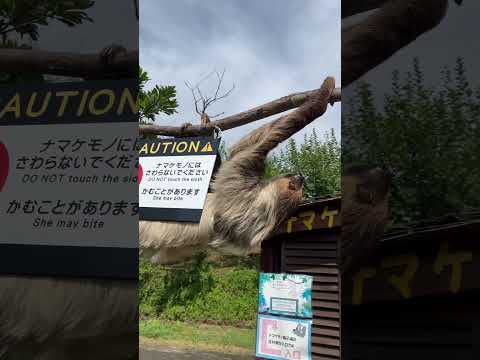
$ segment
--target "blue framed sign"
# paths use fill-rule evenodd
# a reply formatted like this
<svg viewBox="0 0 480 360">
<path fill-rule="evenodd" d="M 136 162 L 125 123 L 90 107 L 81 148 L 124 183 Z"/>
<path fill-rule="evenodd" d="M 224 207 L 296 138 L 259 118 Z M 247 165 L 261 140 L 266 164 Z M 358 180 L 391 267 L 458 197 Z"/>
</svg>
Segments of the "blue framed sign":
<svg viewBox="0 0 480 360">
<path fill-rule="evenodd" d="M 312 318 L 312 307 L 311 303 L 312 287 L 313 278 L 307 275 L 291 274 L 260 273 L 259 284 L 259 305 L 258 312 L 282 315 L 286 315 L 307 318 Z"/>
</svg>

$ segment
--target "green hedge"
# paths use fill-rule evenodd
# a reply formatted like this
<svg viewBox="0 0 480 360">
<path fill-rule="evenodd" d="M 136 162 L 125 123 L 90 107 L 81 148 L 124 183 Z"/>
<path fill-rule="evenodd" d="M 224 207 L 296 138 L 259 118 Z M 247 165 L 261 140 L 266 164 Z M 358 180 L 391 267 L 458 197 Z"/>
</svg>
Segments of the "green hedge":
<svg viewBox="0 0 480 360">
<path fill-rule="evenodd" d="M 247 327 L 255 327 L 258 292 L 258 271 L 257 264 L 240 260 L 212 262 L 206 259 L 205 255 L 200 255 L 192 262 L 181 268 L 171 269 L 155 265 L 141 259 L 140 264 L 140 310 L 143 317 L 164 319 L 174 321 L 188 321 Z"/>
</svg>

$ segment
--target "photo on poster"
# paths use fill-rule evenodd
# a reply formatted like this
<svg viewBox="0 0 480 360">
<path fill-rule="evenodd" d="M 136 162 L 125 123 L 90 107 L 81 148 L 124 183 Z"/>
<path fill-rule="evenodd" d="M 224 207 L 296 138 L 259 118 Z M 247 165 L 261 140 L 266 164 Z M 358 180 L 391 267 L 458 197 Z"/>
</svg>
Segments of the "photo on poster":
<svg viewBox="0 0 480 360">
<path fill-rule="evenodd" d="M 258 312 L 283 315 L 289 315 L 297 317 L 312 318 L 312 287 L 313 277 L 308 275 L 294 274 L 286 274 L 260 273 L 259 282 L 259 291 Z"/>
<path fill-rule="evenodd" d="M 259 315 L 257 325 L 256 352 L 256 356 L 262 358 L 276 360 L 311 360 L 311 330 L 312 320 L 276 317 L 263 315 Z"/>
</svg>

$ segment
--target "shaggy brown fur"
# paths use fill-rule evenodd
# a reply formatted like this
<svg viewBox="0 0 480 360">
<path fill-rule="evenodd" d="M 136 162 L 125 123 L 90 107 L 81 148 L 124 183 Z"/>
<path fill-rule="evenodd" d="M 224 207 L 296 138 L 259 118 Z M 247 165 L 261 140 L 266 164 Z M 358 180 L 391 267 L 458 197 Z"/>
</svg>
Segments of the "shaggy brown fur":
<svg viewBox="0 0 480 360">
<path fill-rule="evenodd" d="M 178 262 L 192 255 L 196 251 L 209 245 L 225 253 L 241 255 L 257 251 L 262 241 L 268 238 L 277 226 L 288 217 L 301 201 L 303 180 L 301 176 L 289 175 L 275 178 L 269 181 L 264 180 L 265 160 L 271 150 L 325 112 L 335 85 L 334 78 L 327 78 L 320 89 L 304 104 L 291 113 L 257 129 L 242 139 L 231 149 L 229 159 L 222 164 L 213 183 L 213 193 L 207 197 L 200 224 L 183 224 L 167 222 L 152 222 L 140 221 L 139 228 L 140 250 L 142 255 L 155 262 L 164 264 Z"/>
<path fill-rule="evenodd" d="M 342 272 L 346 272 L 357 266 L 372 252 L 375 247 L 376 242 L 380 239 L 384 232 L 388 217 L 388 204 L 390 189 L 390 177 L 386 172 L 379 168 L 370 168 L 359 166 L 351 166 L 345 168 L 342 172 L 342 230 L 340 256 Z"/>
<path fill-rule="evenodd" d="M 5 360 L 25 359 L 40 360 L 90 359 L 94 360 L 121 359 L 137 359 L 138 327 L 138 307 L 137 302 L 138 290 L 136 281 L 88 280 L 76 280 L 41 278 L 14 276 L 1 276 L 0 281 L 0 351 L 0 359 Z"/>
</svg>

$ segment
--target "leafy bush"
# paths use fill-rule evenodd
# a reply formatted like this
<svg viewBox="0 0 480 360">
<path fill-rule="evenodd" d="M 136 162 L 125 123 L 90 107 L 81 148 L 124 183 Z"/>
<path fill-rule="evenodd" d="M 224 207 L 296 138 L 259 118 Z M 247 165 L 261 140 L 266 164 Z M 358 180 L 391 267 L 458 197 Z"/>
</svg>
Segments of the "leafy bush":
<svg viewBox="0 0 480 360">
<path fill-rule="evenodd" d="M 480 87 L 469 84 L 463 60 L 458 58 L 454 69 L 445 68 L 442 72 L 443 82 L 436 87 L 427 85 L 419 61 L 415 58 L 412 70 L 401 76 L 398 71 L 393 73 L 391 91 L 385 95 L 383 103 L 375 103 L 371 86 L 367 83 L 360 83 L 355 90 L 354 101 L 344 106 L 345 115 L 342 126 L 342 152 L 344 163 L 361 163 L 386 167 L 395 175 L 392 187 L 391 208 L 392 218 L 395 224 L 406 224 L 441 217 L 451 213 L 460 214 L 472 208 L 480 208 L 480 162 L 478 156 L 480 149 L 478 120 L 480 116 Z"/>
<path fill-rule="evenodd" d="M 256 314 L 258 292 L 258 271 L 256 265 L 240 262 L 233 267 L 215 267 L 211 261 L 207 260 L 205 255 L 201 255 L 183 268 L 170 269 L 152 264 L 142 259 L 140 265 L 140 310 L 143 317 L 156 317 L 167 320 L 176 321 L 188 321 L 247 327 L 254 327 Z"/>
</svg>

